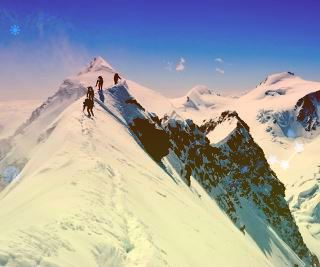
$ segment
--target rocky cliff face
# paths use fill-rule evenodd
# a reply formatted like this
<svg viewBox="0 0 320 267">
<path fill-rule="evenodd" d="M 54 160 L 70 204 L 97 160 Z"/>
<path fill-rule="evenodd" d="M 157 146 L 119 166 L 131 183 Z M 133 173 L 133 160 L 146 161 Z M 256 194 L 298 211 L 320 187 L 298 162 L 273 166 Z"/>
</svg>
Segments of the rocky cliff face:
<svg viewBox="0 0 320 267">
<path fill-rule="evenodd" d="M 278 179 L 268 164 L 262 150 L 254 141 L 250 134 L 248 125 L 240 119 L 236 112 L 224 112 L 219 119 L 210 121 L 199 127 L 190 120 L 182 121 L 166 118 L 162 120 L 162 126 L 169 135 L 172 150 L 180 160 L 183 167 L 179 171 L 189 186 L 191 183 L 191 175 L 205 188 L 209 195 L 217 201 L 220 206 L 240 229 L 244 230 L 249 220 L 243 216 L 243 210 L 249 208 L 255 211 L 255 215 L 267 225 L 270 225 L 289 246 L 305 263 L 310 264 L 313 260 L 313 256 L 306 246 L 285 200 L 285 187 Z M 225 123 L 229 118 L 237 121 L 235 129 L 217 146 L 211 145 L 209 140 L 206 136 L 219 125 Z M 250 228 L 245 229 L 250 234 Z"/>
<path fill-rule="evenodd" d="M 319 127 L 320 127 L 320 91 L 315 91 L 317 92 L 311 93 L 309 94 L 298 100 L 298 101 L 295 107 L 295 111 L 297 112 L 297 120 L 303 127 L 306 131 L 310 131 L 315 130 Z"/>
<path fill-rule="evenodd" d="M 171 153 L 175 154 L 174 158 L 179 160 L 179 164 L 172 161 L 172 165 L 185 181 L 187 185 L 191 186 L 191 176 L 195 178 L 216 201 L 240 230 L 249 232 L 255 240 L 255 234 L 250 232 L 250 220 L 243 215 L 243 210 L 251 209 L 256 217 L 256 222 L 271 226 L 288 246 L 307 264 L 311 265 L 314 257 L 305 244 L 285 199 L 285 187 L 278 179 L 268 164 L 263 151 L 254 141 L 250 134 L 248 125 L 234 112 L 227 111 L 222 113 L 218 119 L 206 122 L 200 127 L 191 120 L 182 120 L 173 115 L 159 120 L 157 116 L 148 114 L 136 101 L 130 100 L 134 105 L 139 108 L 144 115 L 143 117 L 132 118 L 133 124 L 131 128 L 149 153 L 155 158 L 159 159 L 169 153 L 165 144 L 162 154 L 157 154 L 156 149 L 153 151 L 147 148 L 152 146 L 156 148 L 163 141 L 166 145 L 168 139 L 170 143 Z M 207 136 L 210 132 L 214 136 L 216 128 L 232 121 L 236 122 L 233 130 L 217 145 L 211 144 Z M 153 133 L 162 133 L 158 138 Z"/>
<path fill-rule="evenodd" d="M 226 111 L 216 120 L 210 120 L 199 127 L 191 120 L 184 120 L 177 118 L 179 116 L 167 116 L 160 120 L 154 115 L 149 115 L 143 121 L 140 117 L 138 124 L 137 119 L 133 119 L 134 123 L 133 130 L 143 145 L 147 148 L 152 141 L 155 149 L 162 141 L 166 144 L 168 139 L 170 143 L 170 158 L 180 162 L 172 162 L 172 165 L 185 181 L 187 185 L 191 186 L 191 176 L 195 178 L 226 213 L 240 230 L 249 234 L 256 240 L 261 239 L 250 229 L 252 222 L 263 225 L 264 229 L 271 227 L 292 250 L 308 265 L 318 261 L 313 254 L 309 251 L 304 242 L 285 199 L 285 187 L 278 179 L 268 164 L 263 151 L 254 141 L 250 134 L 248 125 L 234 112 Z M 218 145 L 210 144 L 207 134 L 214 134 L 216 128 L 231 120 L 235 121 L 235 127 Z M 153 157 L 159 159 L 169 153 L 165 144 L 162 154 L 157 154 L 149 149 L 146 149 Z M 248 209 L 255 218 L 249 218 L 243 214 Z M 161 136 L 150 134 L 156 129 L 161 132 Z M 266 238 L 269 233 L 265 232 Z"/>
</svg>

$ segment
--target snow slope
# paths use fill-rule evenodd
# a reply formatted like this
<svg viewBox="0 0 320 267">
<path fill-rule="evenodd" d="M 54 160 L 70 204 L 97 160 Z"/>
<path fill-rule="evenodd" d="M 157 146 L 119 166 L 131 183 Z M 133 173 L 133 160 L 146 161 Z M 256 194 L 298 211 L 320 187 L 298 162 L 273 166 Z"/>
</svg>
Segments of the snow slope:
<svg viewBox="0 0 320 267">
<path fill-rule="evenodd" d="M 0 261 L 2 266 L 271 266 L 267 259 L 249 236 L 245 236 L 235 228 L 229 219 L 194 180 L 192 191 L 181 181 L 176 182 L 156 163 L 151 159 L 134 139 L 124 123 L 127 118 L 121 117 L 121 110 L 117 111 L 118 120 L 98 105 L 95 110 L 95 119 L 89 119 L 81 113 L 82 98 L 64 111 L 48 128 L 52 129 L 49 136 L 40 143 L 32 153 L 31 158 L 18 178 L 0 193 L 0 225 L 2 232 L 0 239 Z M 275 256 L 279 266 L 285 266 L 284 260 Z M 297 264 L 303 264 L 292 254 Z M 113 108 L 117 107 L 115 100 Z"/>
</svg>

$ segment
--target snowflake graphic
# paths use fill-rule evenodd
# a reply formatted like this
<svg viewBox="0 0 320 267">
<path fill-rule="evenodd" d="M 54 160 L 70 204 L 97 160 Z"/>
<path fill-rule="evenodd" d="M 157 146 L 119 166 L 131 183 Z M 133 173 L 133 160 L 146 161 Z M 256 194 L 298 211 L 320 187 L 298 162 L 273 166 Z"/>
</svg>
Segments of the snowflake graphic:
<svg viewBox="0 0 320 267">
<path fill-rule="evenodd" d="M 21 31 L 21 29 L 19 25 L 14 24 L 14 26 L 13 24 L 10 28 L 10 33 L 15 36 L 19 35 Z"/>
</svg>

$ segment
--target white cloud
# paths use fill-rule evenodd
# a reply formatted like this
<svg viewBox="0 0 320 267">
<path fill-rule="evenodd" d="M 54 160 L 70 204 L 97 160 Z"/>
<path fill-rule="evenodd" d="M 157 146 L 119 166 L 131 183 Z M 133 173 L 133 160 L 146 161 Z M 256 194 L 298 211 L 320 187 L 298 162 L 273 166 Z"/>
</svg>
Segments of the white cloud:
<svg viewBox="0 0 320 267">
<path fill-rule="evenodd" d="M 176 66 L 176 71 L 181 72 L 185 70 L 185 68 L 186 60 L 182 57 L 181 57 L 179 62 Z"/>
<path fill-rule="evenodd" d="M 223 75 L 225 74 L 225 71 L 224 70 L 220 68 L 216 68 L 216 72 Z"/>
<path fill-rule="evenodd" d="M 215 58 L 215 62 L 220 63 L 224 63 L 224 60 L 221 58 Z"/>
</svg>

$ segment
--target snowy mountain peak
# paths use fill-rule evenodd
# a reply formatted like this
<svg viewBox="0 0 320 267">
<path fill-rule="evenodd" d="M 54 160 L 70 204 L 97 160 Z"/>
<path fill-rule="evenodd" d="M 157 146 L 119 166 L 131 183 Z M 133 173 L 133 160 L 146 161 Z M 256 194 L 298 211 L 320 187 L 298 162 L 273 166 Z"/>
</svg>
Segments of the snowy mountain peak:
<svg viewBox="0 0 320 267">
<path fill-rule="evenodd" d="M 272 85 L 277 83 L 286 79 L 294 78 L 296 77 L 294 73 L 289 71 L 287 72 L 276 73 L 268 76 L 260 85 Z"/>
<path fill-rule="evenodd" d="M 291 106 L 295 104 L 296 100 L 302 97 L 308 93 L 314 91 L 319 85 L 318 83 L 304 80 L 300 77 L 291 72 L 283 72 L 270 75 L 253 90 L 241 97 L 244 100 L 260 100 L 266 98 L 274 100 L 274 98 L 278 98 L 281 103 L 276 103 L 276 106 L 283 106 L 283 104 L 288 104 Z M 284 101 L 279 99 L 285 95 L 289 97 Z"/>
<path fill-rule="evenodd" d="M 210 89 L 206 86 L 202 85 L 198 85 L 194 87 L 189 91 L 190 92 L 186 95 L 188 96 L 192 96 L 194 94 L 205 95 L 209 95 L 214 94 L 213 90 Z"/>
<path fill-rule="evenodd" d="M 79 73 L 79 75 L 90 72 L 98 72 L 103 71 L 114 72 L 114 70 L 110 64 L 105 60 L 102 57 L 98 56 L 99 57 L 95 57 L 90 63 L 88 67 L 83 71 Z"/>
<path fill-rule="evenodd" d="M 230 102 L 232 98 L 224 96 L 222 96 L 206 86 L 202 85 L 197 85 L 190 90 L 187 95 L 180 98 L 170 100 L 172 101 L 172 102 L 179 111 L 188 109 L 191 110 L 200 110 L 204 108 L 215 108 Z"/>
</svg>

